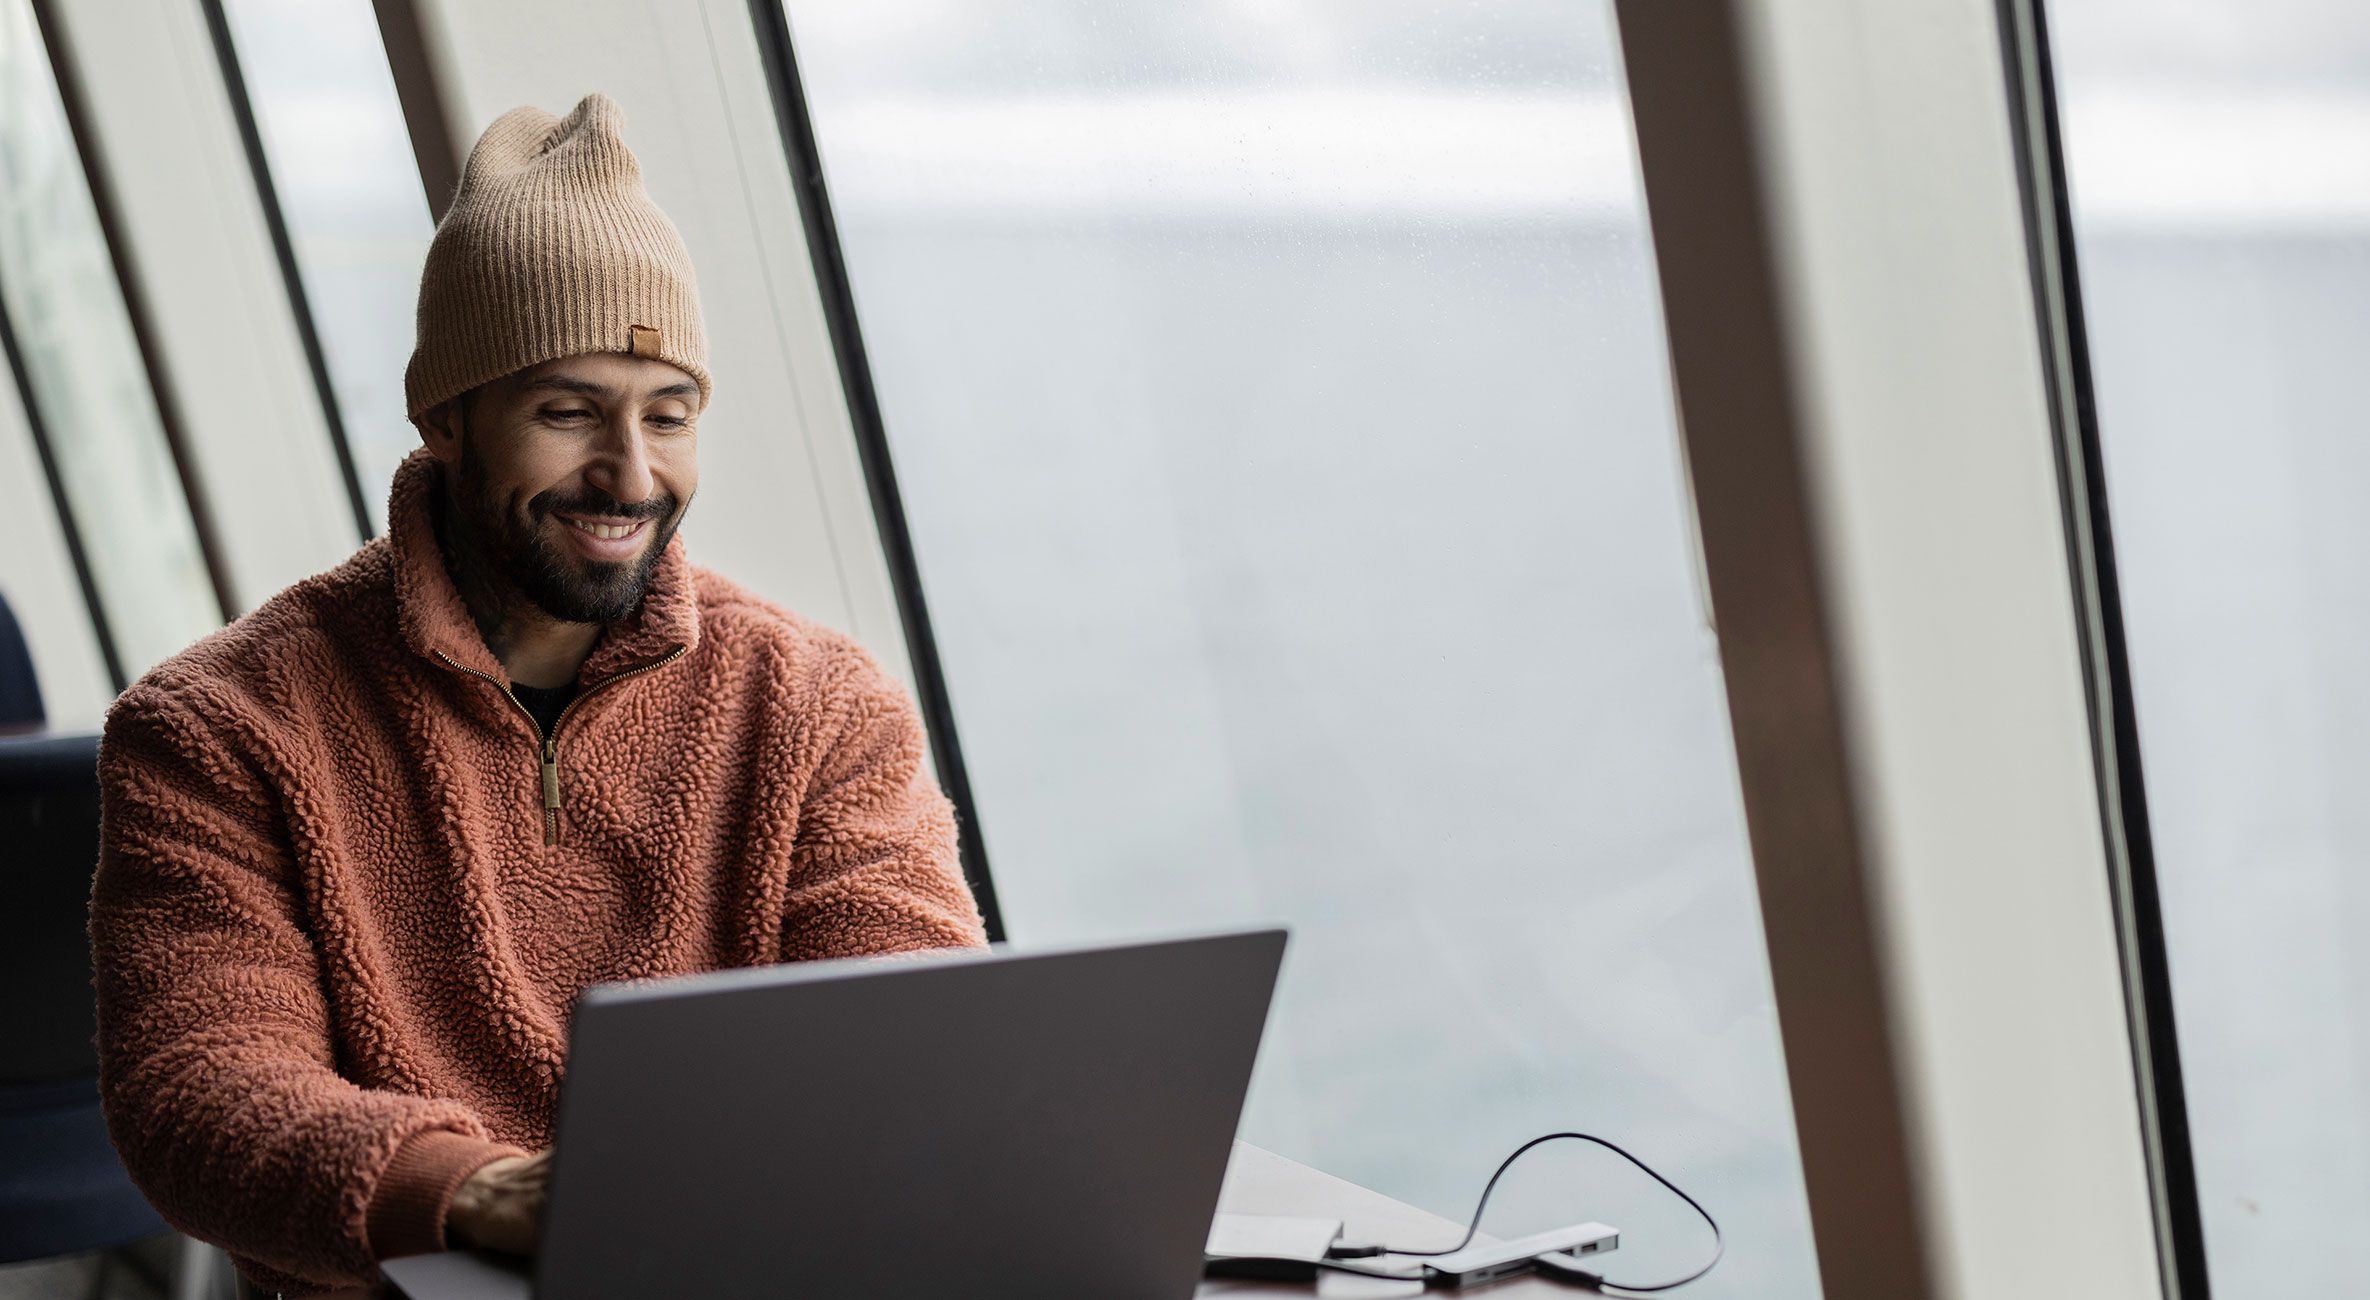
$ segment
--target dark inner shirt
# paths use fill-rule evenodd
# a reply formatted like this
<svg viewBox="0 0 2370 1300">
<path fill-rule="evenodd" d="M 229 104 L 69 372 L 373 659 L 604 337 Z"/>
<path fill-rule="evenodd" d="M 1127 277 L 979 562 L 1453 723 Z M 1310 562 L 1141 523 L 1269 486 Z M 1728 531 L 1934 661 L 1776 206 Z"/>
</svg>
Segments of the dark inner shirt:
<svg viewBox="0 0 2370 1300">
<path fill-rule="evenodd" d="M 537 688 L 514 682 L 511 687 L 512 694 L 538 722 L 542 737 L 550 738 L 562 712 L 577 693 L 578 687 L 574 681 L 556 688 Z"/>
</svg>

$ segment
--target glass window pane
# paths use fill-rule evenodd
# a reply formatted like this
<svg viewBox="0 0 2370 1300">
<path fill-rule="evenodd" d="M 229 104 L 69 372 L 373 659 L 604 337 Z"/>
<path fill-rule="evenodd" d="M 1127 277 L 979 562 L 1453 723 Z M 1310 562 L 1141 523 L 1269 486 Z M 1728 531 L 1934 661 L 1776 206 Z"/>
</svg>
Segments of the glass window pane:
<svg viewBox="0 0 2370 1300">
<path fill-rule="evenodd" d="M 1496 1160 L 1532 1134 L 1577 1127 L 1629 1144 L 1735 1221 L 1734 1250 L 1704 1295 L 1812 1296 L 1817 1286 L 1714 640 L 1705 625 L 1626 111 L 1602 3 L 1085 4 L 1070 0 L 883 0 L 851 6 L 789 0 L 793 33 L 1001 900 L 1014 937 L 1042 941 L 1278 920 L 1297 933 L 1243 1136 L 1461 1221 Z M 1596 1216 L 1626 1229 L 1616 1279 L 1684 1273 L 1709 1246 L 1687 1210 L 1602 1153 L 1550 1150 L 1507 1182 L 1489 1227 L 1513 1233 Z"/>
<path fill-rule="evenodd" d="M 219 625 L 220 611 L 49 62 L 27 0 L 0 0 L 0 309 L 7 313 L 26 367 L 30 401 L 43 421 L 124 669 L 135 676 Z"/>
<path fill-rule="evenodd" d="M 2370 956 L 2356 936 L 2370 919 L 2370 695 L 2358 664 L 2370 627 L 2370 517 L 2359 505 L 2370 476 L 2362 378 L 2370 351 L 2370 8 L 2340 0 L 2055 0 L 2050 9 L 2099 418 L 2208 1256 L 2216 1296 L 2354 1292 L 2370 1258 L 2370 1068 Z"/>
<path fill-rule="evenodd" d="M 375 531 L 383 531 L 386 496 L 394 468 L 419 442 L 406 416 L 401 379 L 413 345 L 413 307 L 433 225 L 372 7 L 367 0 L 224 0 L 224 7 L 269 168 Z"/>
</svg>

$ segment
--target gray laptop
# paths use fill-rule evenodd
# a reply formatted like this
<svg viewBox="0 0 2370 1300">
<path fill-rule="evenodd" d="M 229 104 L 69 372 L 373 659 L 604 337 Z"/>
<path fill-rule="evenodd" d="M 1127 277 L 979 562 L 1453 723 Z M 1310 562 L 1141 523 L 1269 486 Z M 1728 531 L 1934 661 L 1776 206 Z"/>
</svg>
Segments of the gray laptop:
<svg viewBox="0 0 2370 1300">
<path fill-rule="evenodd" d="M 655 1296 L 855 1298 L 934 1296 L 1177 1300 L 1192 1293 L 1286 939 L 1281 929 L 1130 945 L 946 954 L 906 960 L 805 963 L 590 989 L 576 1010 L 542 1252 L 531 1273 L 537 1300 L 646 1300 Z M 387 1279 L 410 1300 L 517 1299 L 528 1294 L 530 1266 L 461 1252 L 389 1261 Z"/>
</svg>

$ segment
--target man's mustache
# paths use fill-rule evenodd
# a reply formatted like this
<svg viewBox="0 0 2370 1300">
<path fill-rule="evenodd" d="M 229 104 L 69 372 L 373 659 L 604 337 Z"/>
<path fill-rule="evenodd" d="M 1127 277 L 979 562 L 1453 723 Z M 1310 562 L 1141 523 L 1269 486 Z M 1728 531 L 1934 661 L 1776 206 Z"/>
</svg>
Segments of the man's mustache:
<svg viewBox="0 0 2370 1300">
<path fill-rule="evenodd" d="M 529 513 L 540 519 L 556 512 L 616 519 L 665 519 L 675 512 L 677 501 L 670 495 L 657 496 L 634 505 L 627 505 L 605 494 L 592 493 L 563 496 L 554 491 L 539 494 L 528 502 Z"/>
</svg>

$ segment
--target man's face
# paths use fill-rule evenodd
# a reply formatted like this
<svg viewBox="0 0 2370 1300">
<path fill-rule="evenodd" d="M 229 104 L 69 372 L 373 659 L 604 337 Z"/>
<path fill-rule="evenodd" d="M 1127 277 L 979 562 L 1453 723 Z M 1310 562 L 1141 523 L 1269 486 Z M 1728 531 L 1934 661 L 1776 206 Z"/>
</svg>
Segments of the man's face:
<svg viewBox="0 0 2370 1300">
<path fill-rule="evenodd" d="M 697 483 L 695 423 L 700 397 L 696 380 L 674 365 L 620 352 L 554 359 L 492 382 L 423 416 L 423 439 L 447 469 L 448 527 L 459 530 L 480 558 L 552 618 L 575 623 L 610 623 L 628 618 L 639 605 L 652 569 L 693 496 Z"/>
</svg>

